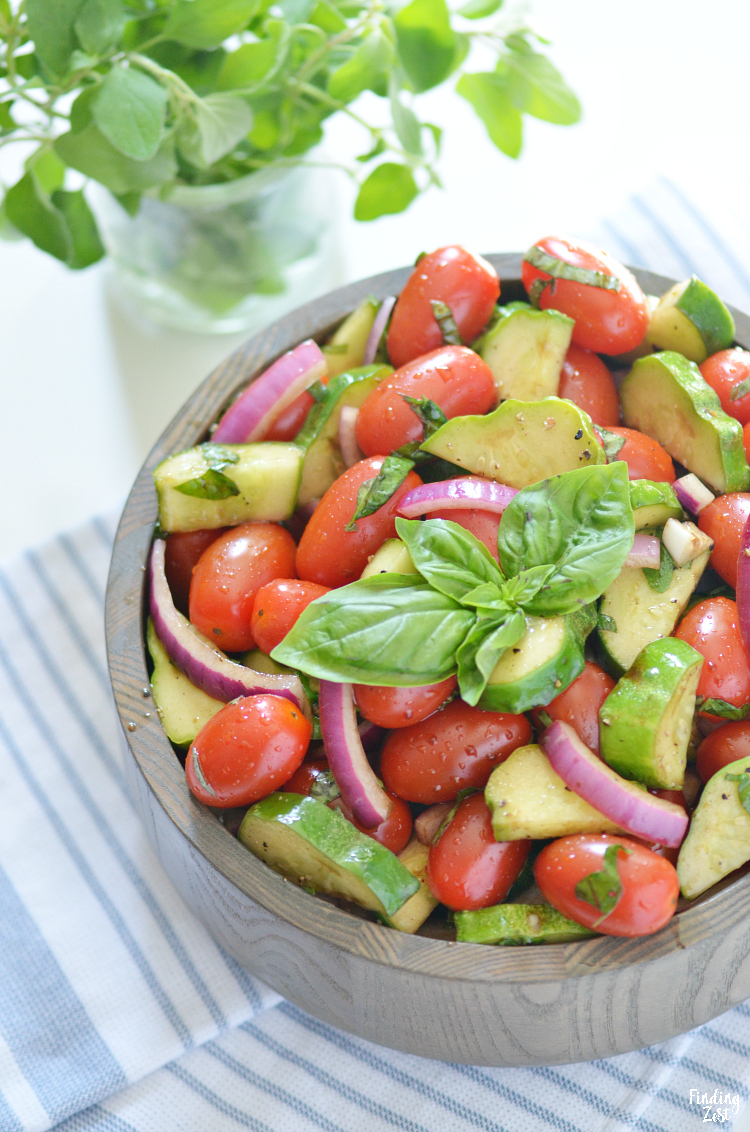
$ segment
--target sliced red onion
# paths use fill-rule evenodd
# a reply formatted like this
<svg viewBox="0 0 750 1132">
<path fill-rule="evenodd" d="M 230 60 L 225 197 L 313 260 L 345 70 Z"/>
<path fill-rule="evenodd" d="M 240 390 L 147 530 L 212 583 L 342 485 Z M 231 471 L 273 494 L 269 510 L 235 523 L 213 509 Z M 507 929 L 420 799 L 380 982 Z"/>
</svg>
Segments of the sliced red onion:
<svg viewBox="0 0 750 1132">
<path fill-rule="evenodd" d="M 691 522 L 681 522 L 671 517 L 665 525 L 662 534 L 664 545 L 669 552 L 676 566 L 681 567 L 686 565 L 704 552 L 713 548 L 713 540 Z"/>
<path fill-rule="evenodd" d="M 697 515 L 710 503 L 715 499 L 715 495 L 701 482 L 695 474 L 690 473 L 674 481 L 672 486 L 682 506 L 691 513 Z"/>
<path fill-rule="evenodd" d="M 386 327 L 390 314 L 396 301 L 395 296 L 388 296 L 383 300 L 374 320 L 366 345 L 362 365 L 371 365 L 375 358 L 380 340 Z"/>
<path fill-rule="evenodd" d="M 311 340 L 306 340 L 277 360 L 240 395 L 223 416 L 211 438 L 215 443 L 246 443 L 262 440 L 275 419 L 308 387 L 327 373 L 326 360 L 317 344 Z"/>
<path fill-rule="evenodd" d="M 750 663 L 750 518 L 744 526 L 739 552 L 737 568 L 736 600 L 740 632 L 747 657 Z"/>
<path fill-rule="evenodd" d="M 347 468 L 351 467 L 355 464 L 364 459 L 364 454 L 358 446 L 355 432 L 359 409 L 353 406 L 344 406 L 341 410 L 339 422 L 338 439 L 342 457 Z"/>
<path fill-rule="evenodd" d="M 683 807 L 654 796 L 641 789 L 635 783 L 625 780 L 587 748 L 572 727 L 558 719 L 542 733 L 540 742 L 554 770 L 571 789 L 602 814 L 631 834 L 666 847 L 678 847 L 683 840 L 689 819 Z"/>
<path fill-rule="evenodd" d="M 637 532 L 634 536 L 633 545 L 624 563 L 625 567 L 642 567 L 658 569 L 660 564 L 661 545 L 658 536 L 651 536 Z"/>
<path fill-rule="evenodd" d="M 469 476 L 423 484 L 404 495 L 399 504 L 399 513 L 407 518 L 411 518 L 440 509 L 479 509 L 501 514 L 514 496 L 518 493 L 517 489 L 477 476 Z"/>
<path fill-rule="evenodd" d="M 446 802 L 436 804 L 427 808 L 414 821 L 414 833 L 421 844 L 431 846 L 437 832 L 450 811 L 457 804 L 453 802 Z"/>
<path fill-rule="evenodd" d="M 240 696 L 259 694 L 274 694 L 288 699 L 297 705 L 310 721 L 312 717 L 309 704 L 298 675 L 260 673 L 232 661 L 194 628 L 188 620 L 174 605 L 167 581 L 164 565 L 165 553 L 165 541 L 158 538 L 154 544 L 150 561 L 150 612 L 156 633 L 173 663 L 180 668 L 192 683 L 213 698 L 226 703 Z"/>
<path fill-rule="evenodd" d="M 385 729 L 375 724 L 368 720 L 364 720 L 358 724 L 358 730 L 363 747 L 366 751 L 370 751 L 377 745 L 381 738 L 385 733 Z"/>
<path fill-rule="evenodd" d="M 330 767 L 341 791 L 343 801 L 348 806 L 357 822 L 366 828 L 375 828 L 387 818 L 393 805 L 375 775 L 367 759 L 357 727 L 357 718 L 351 684 L 343 684 L 320 680 L 319 707 L 321 729 Z"/>
</svg>

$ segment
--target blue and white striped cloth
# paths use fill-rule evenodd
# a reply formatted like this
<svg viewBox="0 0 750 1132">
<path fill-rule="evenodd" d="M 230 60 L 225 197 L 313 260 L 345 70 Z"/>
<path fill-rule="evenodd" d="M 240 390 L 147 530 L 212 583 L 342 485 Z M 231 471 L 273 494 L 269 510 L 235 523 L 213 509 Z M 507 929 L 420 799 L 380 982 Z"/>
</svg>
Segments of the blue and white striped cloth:
<svg viewBox="0 0 750 1132">
<path fill-rule="evenodd" d="M 713 1105 L 733 1115 L 750 1095 L 750 1007 L 743 1005 L 695 1031 L 637 1053 L 580 1065 L 531 1069 L 490 1069 L 441 1064 L 377 1047 L 311 1019 L 244 972 L 218 948 L 175 893 L 150 849 L 124 789 L 116 721 L 108 686 L 103 646 L 102 602 L 114 522 L 101 519 L 24 556 L 0 572 L 0 1132 L 37 1132 L 54 1127 L 69 1132 L 315 1132 L 471 1132 L 600 1132 L 634 1128 L 646 1132 L 681 1132 L 704 1118 L 696 1097 L 727 1094 L 738 1102 Z M 699 207 L 664 180 L 598 232 L 592 232 L 618 256 L 680 277 L 694 270 L 740 307 L 750 308 L 750 233 L 727 212 L 720 233 L 712 232 Z"/>
</svg>

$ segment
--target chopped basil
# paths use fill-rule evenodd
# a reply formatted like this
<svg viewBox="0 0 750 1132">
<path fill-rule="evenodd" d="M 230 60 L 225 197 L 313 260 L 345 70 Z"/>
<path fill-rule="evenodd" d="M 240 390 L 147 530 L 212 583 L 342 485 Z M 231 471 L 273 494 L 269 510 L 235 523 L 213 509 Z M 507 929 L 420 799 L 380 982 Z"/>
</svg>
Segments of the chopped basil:
<svg viewBox="0 0 750 1132">
<path fill-rule="evenodd" d="M 310 796 L 320 800 L 325 803 L 332 801 L 342 794 L 333 774 L 330 770 L 325 770 L 314 773 L 314 778 L 309 791 Z"/>
<path fill-rule="evenodd" d="M 747 378 L 733 385 L 730 392 L 730 401 L 733 402 L 743 397 L 750 392 L 750 378 Z"/>
<path fill-rule="evenodd" d="M 610 616 L 600 612 L 597 619 L 597 628 L 601 630 L 612 632 L 617 632 L 617 625 L 615 620 Z"/>
<path fill-rule="evenodd" d="M 738 792 L 739 800 L 744 809 L 750 814 L 750 776 L 746 771 L 739 774 L 728 773 L 724 776 L 726 781 L 734 782 L 738 784 Z"/>
<path fill-rule="evenodd" d="M 696 709 L 701 712 L 712 714 L 731 721 L 743 721 L 750 715 L 750 704 L 735 706 L 721 699 L 706 697 L 696 697 Z"/>
<path fill-rule="evenodd" d="M 610 846 L 605 850 L 603 868 L 584 877 L 575 887 L 575 896 L 592 906 L 602 913 L 592 926 L 597 927 L 616 907 L 622 897 L 622 884 L 619 872 L 617 858 L 620 851 L 629 855 L 632 851 L 624 846 L 617 844 Z"/>
<path fill-rule="evenodd" d="M 617 276 L 574 266 L 556 257 L 549 255 L 534 244 L 525 255 L 524 260 L 554 278 L 567 280 L 602 289 L 620 291 L 621 283 Z"/>
<path fill-rule="evenodd" d="M 643 574 L 651 589 L 658 593 L 664 593 L 671 585 L 674 569 L 674 562 L 663 542 L 660 542 L 660 564 L 658 569 L 643 567 Z"/>
<path fill-rule="evenodd" d="M 220 471 L 210 468 L 201 475 L 176 486 L 176 490 L 183 494 L 195 498 L 216 501 L 239 495 L 239 489 L 235 483 Z"/>
<path fill-rule="evenodd" d="M 543 709 L 539 709 L 536 714 L 538 722 L 545 728 L 551 726 L 553 721 L 551 715 Z"/>
<path fill-rule="evenodd" d="M 606 458 L 608 463 L 612 462 L 617 459 L 619 452 L 626 443 L 626 439 L 612 432 L 601 426 L 597 425 L 597 431 L 601 437 Z"/>
<path fill-rule="evenodd" d="M 431 454 L 421 451 L 421 444 L 431 436 L 447 422 L 447 418 L 440 407 L 429 398 L 414 398 L 401 393 L 403 399 L 417 416 L 423 425 L 423 435 L 421 439 L 406 444 L 395 450 L 394 454 L 420 463 L 432 459 Z"/>
<path fill-rule="evenodd" d="M 345 355 L 349 349 L 349 345 L 346 343 L 331 343 L 322 347 L 322 353 L 330 355 Z"/>
<path fill-rule="evenodd" d="M 463 345 L 463 340 L 459 331 L 452 311 L 446 303 L 438 300 L 431 300 L 431 305 L 434 317 L 442 333 L 444 343 L 450 345 Z"/>
<path fill-rule="evenodd" d="M 414 462 L 397 455 L 391 455 L 385 458 L 377 476 L 362 483 L 358 492 L 356 509 L 351 519 L 344 529 L 349 532 L 357 530 L 356 521 L 374 513 L 387 503 L 398 489 L 414 466 Z"/>
</svg>

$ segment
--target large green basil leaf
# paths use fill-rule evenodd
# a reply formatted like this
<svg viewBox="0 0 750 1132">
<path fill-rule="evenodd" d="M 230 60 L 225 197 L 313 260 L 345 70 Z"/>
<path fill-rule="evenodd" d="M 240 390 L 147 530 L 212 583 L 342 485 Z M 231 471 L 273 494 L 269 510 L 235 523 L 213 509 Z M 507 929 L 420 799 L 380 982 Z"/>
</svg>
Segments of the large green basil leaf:
<svg viewBox="0 0 750 1132">
<path fill-rule="evenodd" d="M 577 469 L 524 488 L 513 498 L 503 514 L 499 528 L 498 545 L 501 565 L 509 578 L 537 566 L 554 565 L 554 571 L 534 597 L 524 604 L 527 613 L 545 616 L 567 614 L 598 597 L 618 574 L 632 545 L 634 525 L 629 496 L 627 464 L 619 461 L 609 465 Z"/>
<path fill-rule="evenodd" d="M 486 547 L 470 532 L 449 520 L 437 519 L 422 521 L 397 518 L 396 523 L 397 533 L 407 546 L 417 569 L 430 585 L 444 594 L 460 601 L 467 594 L 481 584 L 487 582 L 500 586 L 504 579 L 498 567 Z"/>
<path fill-rule="evenodd" d="M 444 0 L 412 0 L 397 13 L 394 22 L 399 59 L 417 94 L 438 85 L 446 79 L 454 67 L 457 45 L 455 34 L 451 26 L 449 10 Z"/>
<path fill-rule="evenodd" d="M 34 42 L 35 53 L 49 72 L 57 77 L 65 73 L 70 56 L 77 46 L 74 28 L 83 0 L 26 0 L 25 10 L 26 16 L 26 33 Z"/>
<path fill-rule="evenodd" d="M 333 590 L 310 604 L 272 655 L 274 660 L 302 670 L 310 675 L 339 682 L 357 682 L 391 686 L 414 686 L 438 682 L 456 671 L 456 651 L 475 620 L 474 612 L 463 609 L 453 600 L 410 576 L 382 574 Z"/>
<path fill-rule="evenodd" d="M 419 192 L 412 170 L 408 166 L 392 162 L 384 162 L 374 168 L 362 184 L 356 199 L 354 212 L 355 218 L 360 221 L 373 220 L 383 215 L 399 213 L 406 209 Z"/>
<path fill-rule="evenodd" d="M 477 704 L 498 661 L 505 651 L 519 640 L 525 631 L 525 617 L 519 609 L 498 617 L 480 617 L 467 635 L 457 652 L 458 682 L 462 698 L 472 706 Z"/>
<path fill-rule="evenodd" d="M 127 157 L 140 161 L 146 161 L 154 157 L 159 147 L 165 122 L 168 97 L 167 89 L 148 75 L 133 67 L 120 66 L 112 68 L 101 83 L 91 105 L 94 119 L 101 132 L 114 147 Z"/>
</svg>

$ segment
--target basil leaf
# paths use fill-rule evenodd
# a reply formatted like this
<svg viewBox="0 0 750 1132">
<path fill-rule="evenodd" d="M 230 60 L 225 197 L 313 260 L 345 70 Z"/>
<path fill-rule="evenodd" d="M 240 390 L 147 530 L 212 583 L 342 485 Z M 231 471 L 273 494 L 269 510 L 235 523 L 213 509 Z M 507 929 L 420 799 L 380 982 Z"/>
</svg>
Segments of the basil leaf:
<svg viewBox="0 0 750 1132">
<path fill-rule="evenodd" d="M 593 926 L 597 927 L 614 909 L 620 901 L 623 891 L 616 857 L 620 851 L 629 855 L 633 851 L 618 844 L 611 845 L 605 850 L 603 868 L 584 877 L 575 887 L 575 895 L 602 913 Z"/>
<path fill-rule="evenodd" d="M 344 103 L 351 102 L 367 89 L 380 93 L 393 66 L 394 48 L 391 40 L 377 28 L 363 39 L 349 59 L 332 72 L 328 81 L 328 93 L 337 100 Z"/>
<path fill-rule="evenodd" d="M 26 18 L 25 32 L 34 42 L 35 53 L 52 75 L 61 75 L 65 73 L 69 59 L 76 46 L 74 27 L 83 0 L 26 0 L 25 8 Z"/>
<path fill-rule="evenodd" d="M 342 794 L 333 774 L 330 770 L 313 772 L 313 781 L 309 790 L 309 795 L 326 803 L 333 800 Z"/>
<path fill-rule="evenodd" d="M 555 565 L 554 571 L 538 592 L 525 606 L 526 612 L 543 616 L 566 614 L 597 598 L 618 574 L 632 545 L 634 526 L 629 495 L 627 464 L 618 460 L 614 464 L 577 469 L 524 488 L 511 501 L 503 513 L 499 529 L 498 544 L 501 567 L 509 578 L 535 566 Z"/>
<path fill-rule="evenodd" d="M 519 110 L 545 121 L 560 125 L 572 125 L 580 119 L 581 109 L 579 100 L 565 82 L 561 74 L 546 57 L 533 51 L 521 34 L 506 37 L 505 43 L 512 51 L 498 61 L 498 72 L 503 78 L 508 95 Z"/>
<path fill-rule="evenodd" d="M 78 39 L 85 51 L 92 55 L 102 54 L 118 43 L 126 21 L 126 14 L 121 0 L 85 0 L 75 23 L 75 29 Z"/>
<path fill-rule="evenodd" d="M 273 659 L 323 679 L 388 686 L 412 686 L 436 683 L 455 672 L 457 650 L 475 620 L 474 613 L 461 607 L 451 599 L 409 576 L 382 574 L 331 591 L 309 605 L 284 639 L 273 651 Z"/>
<path fill-rule="evenodd" d="M 180 0 L 170 6 L 169 17 L 163 29 L 164 36 L 190 47 L 207 49 L 219 46 L 227 38 L 242 30 L 256 13 L 260 6 L 259 0 Z"/>
<path fill-rule="evenodd" d="M 538 709 L 536 713 L 536 717 L 540 725 L 544 728 L 550 727 L 553 721 L 552 718 L 546 710 L 542 709 Z"/>
<path fill-rule="evenodd" d="M 4 203 L 7 219 L 21 232 L 32 240 L 38 248 L 66 263 L 71 259 L 73 249 L 69 228 L 62 213 L 55 207 L 32 167 L 17 183 L 7 190 Z"/>
<path fill-rule="evenodd" d="M 479 585 L 460 598 L 460 603 L 464 606 L 490 610 L 498 614 L 513 612 L 513 607 L 504 598 L 501 588 L 494 582 L 487 582 Z"/>
<path fill-rule="evenodd" d="M 66 223 L 72 246 L 72 251 L 67 265 L 74 270 L 84 269 L 104 257 L 105 252 L 94 217 L 85 199 L 83 190 L 72 191 L 58 190 L 51 195 L 52 205 L 60 212 Z"/>
<path fill-rule="evenodd" d="M 730 392 L 730 401 L 733 402 L 745 396 L 750 390 L 750 378 L 747 378 L 733 385 Z"/>
<path fill-rule="evenodd" d="M 456 92 L 470 103 L 476 114 L 484 125 L 491 140 L 500 151 L 512 158 L 517 158 L 521 152 L 523 140 L 523 121 L 521 112 L 514 104 L 506 91 L 505 84 L 496 72 L 476 72 L 462 75 L 456 86 Z"/>
<path fill-rule="evenodd" d="M 166 116 L 168 93 L 165 87 L 138 69 L 121 65 L 113 67 L 106 76 L 91 104 L 93 117 L 100 131 L 119 152 L 137 161 L 146 161 L 154 156 L 160 144 Z"/>
<path fill-rule="evenodd" d="M 696 697 L 696 710 L 715 715 L 728 720 L 737 721 L 745 720 L 750 714 L 750 704 L 735 706 L 721 699 L 706 697 Z"/>
<path fill-rule="evenodd" d="M 612 432 L 601 426 L 597 425 L 597 431 L 601 437 L 606 457 L 608 464 L 616 460 L 620 451 L 626 442 L 626 439 Z"/>
<path fill-rule="evenodd" d="M 739 800 L 744 809 L 750 814 L 750 776 L 746 771 L 739 774 L 729 773 L 725 775 L 725 781 L 734 782 L 738 784 L 738 792 Z"/>
<path fill-rule="evenodd" d="M 674 570 L 674 562 L 663 541 L 660 545 L 660 564 L 658 569 L 643 567 L 643 573 L 651 589 L 659 593 L 665 592 L 671 584 Z"/>
<path fill-rule="evenodd" d="M 208 500 L 220 500 L 241 494 L 235 483 L 221 472 L 209 467 L 203 474 L 176 486 L 176 490 L 185 495 L 196 498 Z"/>
<path fill-rule="evenodd" d="M 194 122 L 180 133 L 179 148 L 184 157 L 197 167 L 205 169 L 233 150 L 250 131 L 253 123 L 252 111 L 242 97 L 229 93 L 214 93 L 194 103 L 191 108 L 194 115 Z"/>
<path fill-rule="evenodd" d="M 239 452 L 219 443 L 208 442 L 200 446 L 201 453 L 211 469 L 217 471 L 221 471 L 227 467 L 238 463 L 239 459 Z"/>
<path fill-rule="evenodd" d="M 396 455 L 389 455 L 383 462 L 377 476 L 362 483 L 358 491 L 356 509 L 351 519 L 344 529 L 348 532 L 357 530 L 356 521 L 373 514 L 388 502 L 401 485 L 414 466 L 414 462 Z"/>
<path fill-rule="evenodd" d="M 406 209 L 419 192 L 412 170 L 408 166 L 386 161 L 375 168 L 361 185 L 356 199 L 354 211 L 355 220 L 364 221 L 373 220 L 383 215 L 402 212 Z"/>
<path fill-rule="evenodd" d="M 621 284 L 617 276 L 573 266 L 558 258 L 550 255 L 534 244 L 525 255 L 524 260 L 554 278 L 563 279 L 602 289 L 619 291 Z"/>
<path fill-rule="evenodd" d="M 613 632 L 618 632 L 616 622 L 612 617 L 602 613 L 599 613 L 597 619 L 596 627 L 601 630 Z"/>
<path fill-rule="evenodd" d="M 499 586 L 504 579 L 502 574 L 487 548 L 471 533 L 453 522 L 441 519 L 421 521 L 398 518 L 396 522 L 397 533 L 407 546 L 415 566 L 430 585 L 443 594 L 459 600 L 482 583 L 489 582 Z"/>
<path fill-rule="evenodd" d="M 432 308 L 433 314 L 442 334 L 444 343 L 454 345 L 463 345 L 463 340 L 458 329 L 452 310 L 447 304 L 439 300 L 430 300 L 430 304 Z"/>
<path fill-rule="evenodd" d="M 411 459 L 418 463 L 426 462 L 433 458 L 430 454 L 421 450 L 421 445 L 440 428 L 443 424 L 447 423 L 447 418 L 440 407 L 429 398 L 414 398 L 402 393 L 402 398 L 417 416 L 423 425 L 423 435 L 421 439 L 406 444 L 395 450 L 395 454 Z"/>
<path fill-rule="evenodd" d="M 412 0 L 398 12 L 393 21 L 399 58 L 416 92 L 421 93 L 443 82 L 453 70 L 456 51 L 456 35 L 451 27 L 449 10 L 444 0 Z"/>
<path fill-rule="evenodd" d="M 58 136 L 54 143 L 55 150 L 65 163 L 104 185 L 114 194 L 119 196 L 151 187 L 172 180 L 177 172 L 173 139 L 168 137 L 149 161 L 139 161 L 127 157 L 108 140 L 95 124 L 91 123 L 79 131 L 71 130 Z"/>
<path fill-rule="evenodd" d="M 458 681 L 462 698 L 473 707 L 477 704 L 498 661 L 505 651 L 519 640 L 525 631 L 525 617 L 519 609 L 499 617 L 491 616 L 478 619 L 457 651 Z"/>
<path fill-rule="evenodd" d="M 538 566 L 522 571 L 517 575 L 504 582 L 501 588 L 502 597 L 509 602 L 524 606 L 535 596 L 556 568 L 552 565 L 547 566 Z"/>
</svg>

